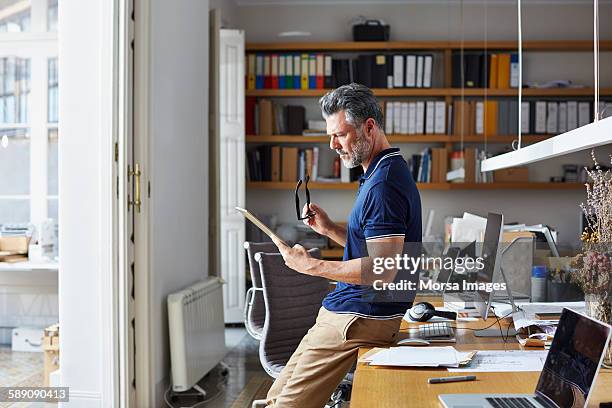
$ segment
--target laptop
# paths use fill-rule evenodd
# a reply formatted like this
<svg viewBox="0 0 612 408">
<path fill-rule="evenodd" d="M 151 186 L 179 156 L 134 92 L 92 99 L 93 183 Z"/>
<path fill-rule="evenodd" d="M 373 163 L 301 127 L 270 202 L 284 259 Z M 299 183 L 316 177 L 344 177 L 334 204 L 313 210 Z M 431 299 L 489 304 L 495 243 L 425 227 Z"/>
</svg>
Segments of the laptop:
<svg viewBox="0 0 612 408">
<path fill-rule="evenodd" d="M 443 394 L 438 397 L 444 407 L 449 408 L 469 407 L 474 408 L 569 408 L 579 408 L 586 407 L 606 350 L 610 340 L 612 328 L 608 325 L 566 308 L 564 308 L 550 349 L 534 394 Z"/>
</svg>

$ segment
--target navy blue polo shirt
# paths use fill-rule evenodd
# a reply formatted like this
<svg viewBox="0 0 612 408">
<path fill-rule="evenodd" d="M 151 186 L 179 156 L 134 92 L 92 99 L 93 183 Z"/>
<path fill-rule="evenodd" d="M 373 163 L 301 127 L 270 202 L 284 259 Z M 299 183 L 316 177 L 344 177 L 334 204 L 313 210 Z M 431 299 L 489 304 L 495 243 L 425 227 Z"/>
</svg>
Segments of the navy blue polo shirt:
<svg viewBox="0 0 612 408">
<path fill-rule="evenodd" d="M 361 176 L 360 183 L 354 206 L 348 218 L 346 243 L 343 260 L 349 260 L 368 256 L 366 243 L 368 239 L 396 236 L 404 236 L 404 242 L 421 242 L 422 233 L 420 196 L 408 166 L 397 148 L 389 148 L 377 154 L 370 164 L 365 174 Z M 371 286 L 350 284 L 339 281 L 334 291 L 327 295 L 322 304 L 327 310 L 338 313 L 350 313 L 371 318 L 389 318 L 403 316 L 413 300 L 398 302 L 385 300 L 385 291 L 376 290 Z"/>
</svg>

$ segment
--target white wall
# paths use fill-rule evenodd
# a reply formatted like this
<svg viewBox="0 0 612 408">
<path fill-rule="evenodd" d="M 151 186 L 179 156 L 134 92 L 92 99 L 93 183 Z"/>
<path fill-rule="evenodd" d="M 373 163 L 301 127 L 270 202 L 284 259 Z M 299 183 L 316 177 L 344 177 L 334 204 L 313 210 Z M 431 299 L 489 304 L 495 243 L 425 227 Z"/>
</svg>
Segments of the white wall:
<svg viewBox="0 0 612 408">
<path fill-rule="evenodd" d="M 339 41 L 351 39 L 350 22 L 354 16 L 362 15 L 372 18 L 379 18 L 390 24 L 392 40 L 460 40 L 462 29 L 466 40 L 485 40 L 485 31 L 489 40 L 512 40 L 517 38 L 516 17 L 516 6 L 506 2 L 495 4 L 489 1 L 485 12 L 485 2 L 465 2 L 462 25 L 459 2 L 449 1 L 446 5 L 436 1 L 429 4 L 363 4 L 316 6 L 238 6 L 236 25 L 246 31 L 247 42 L 265 42 L 284 41 L 276 35 L 283 31 L 309 31 L 313 36 L 297 41 Z M 434 208 L 436 212 L 434 232 L 442 234 L 444 216 L 459 215 L 468 210 L 485 215 L 487 211 L 503 211 L 508 221 L 532 223 L 546 223 L 559 229 L 561 241 L 576 241 L 579 233 L 579 204 L 585 197 L 583 190 L 517 191 L 494 190 L 490 191 L 422 191 L 423 210 Z M 592 2 L 586 1 L 582 5 L 572 1 L 567 4 L 528 4 L 523 7 L 523 40 L 592 39 Z M 570 79 L 577 83 L 593 85 L 592 53 L 525 53 L 524 81 L 538 81 L 557 79 Z M 274 210 L 280 222 L 294 222 L 293 191 L 248 190 L 247 207 L 262 214 L 270 214 L 269 202 L 278 202 Z M 341 191 L 313 190 L 311 200 L 322 203 L 335 220 L 345 220 L 352 206 L 354 191 Z M 561 165 L 566 163 L 589 164 L 588 151 L 566 157 L 530 165 L 530 176 L 533 181 L 548 181 L 549 176 L 562 176 Z M 600 4 L 600 38 L 612 39 L 612 25 L 606 24 L 612 16 L 612 4 Z M 320 119 L 315 98 L 287 98 L 282 103 L 307 104 L 307 119 Z M 601 87 L 612 87 L 612 72 L 606 69 L 612 62 L 612 51 L 601 56 Z M 401 148 L 405 156 L 426 146 L 403 144 Z M 604 153 L 609 149 L 599 149 L 601 162 L 606 162 Z M 505 147 L 499 145 L 492 147 L 494 151 Z M 320 145 L 322 150 L 327 150 L 327 145 Z"/>
<path fill-rule="evenodd" d="M 112 347 L 113 342 L 110 322 L 111 310 L 111 285 L 112 269 L 111 258 L 112 216 L 112 88 L 112 2 L 104 0 L 61 0 L 59 4 L 59 50 L 61 91 L 59 97 L 60 122 L 59 127 L 59 215 L 60 266 L 59 281 L 60 349 L 61 385 L 70 387 L 70 402 L 65 406 L 82 408 L 112 406 L 112 351 L 107 346 Z"/>
<path fill-rule="evenodd" d="M 184 0 L 177 2 L 154 0 L 150 6 L 150 113 L 151 195 L 150 205 L 151 233 L 150 254 L 154 309 L 152 317 L 153 331 L 154 374 L 156 393 L 156 406 L 160 406 L 169 379 L 170 361 L 168 346 L 167 310 L 166 296 L 207 276 L 208 254 L 207 234 L 208 224 L 208 179 L 207 175 L 208 147 L 208 17 L 209 6 L 207 0 Z"/>
</svg>

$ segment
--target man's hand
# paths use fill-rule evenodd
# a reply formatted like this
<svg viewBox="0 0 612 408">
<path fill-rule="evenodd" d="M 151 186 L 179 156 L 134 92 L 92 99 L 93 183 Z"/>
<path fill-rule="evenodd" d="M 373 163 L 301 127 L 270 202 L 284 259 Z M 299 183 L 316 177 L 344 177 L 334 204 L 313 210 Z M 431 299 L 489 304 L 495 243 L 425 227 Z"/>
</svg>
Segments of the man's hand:
<svg viewBox="0 0 612 408">
<path fill-rule="evenodd" d="M 285 265 L 294 270 L 301 273 L 315 276 L 316 266 L 317 259 L 313 258 L 303 246 L 297 244 L 292 247 L 290 247 L 272 236 L 272 239 L 278 248 L 285 262 Z"/>
<path fill-rule="evenodd" d="M 316 232 L 322 235 L 327 236 L 330 229 L 333 223 L 329 218 L 326 212 L 322 208 L 315 204 L 310 203 L 310 208 L 308 208 L 308 204 L 304 205 L 302 213 L 302 217 L 305 217 L 309 210 L 316 215 L 303 220 L 304 224 L 308 225 Z"/>
</svg>

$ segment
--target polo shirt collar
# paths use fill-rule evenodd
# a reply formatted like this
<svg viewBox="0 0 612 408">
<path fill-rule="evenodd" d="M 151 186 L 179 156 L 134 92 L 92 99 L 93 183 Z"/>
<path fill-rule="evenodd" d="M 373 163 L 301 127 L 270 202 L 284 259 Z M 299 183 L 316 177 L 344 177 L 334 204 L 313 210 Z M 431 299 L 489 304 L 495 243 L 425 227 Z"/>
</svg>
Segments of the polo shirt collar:
<svg viewBox="0 0 612 408">
<path fill-rule="evenodd" d="M 372 161 L 369 166 L 365 174 L 361 176 L 361 180 L 366 180 L 370 178 L 377 168 L 381 161 L 388 158 L 400 155 L 401 156 L 399 148 L 390 148 L 382 151 L 377 154 Z"/>
</svg>

